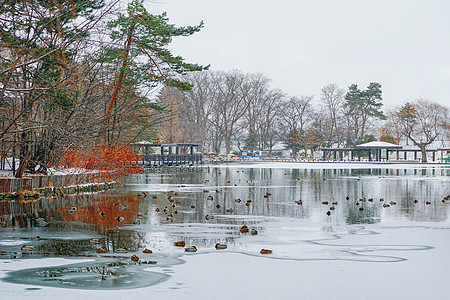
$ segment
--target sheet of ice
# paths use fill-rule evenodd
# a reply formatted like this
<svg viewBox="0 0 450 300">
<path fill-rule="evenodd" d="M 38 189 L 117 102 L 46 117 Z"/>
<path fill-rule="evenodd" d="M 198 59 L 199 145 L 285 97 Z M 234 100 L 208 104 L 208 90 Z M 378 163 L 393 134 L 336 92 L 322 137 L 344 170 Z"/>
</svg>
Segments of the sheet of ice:
<svg viewBox="0 0 450 300">
<path fill-rule="evenodd" d="M 149 267 L 150 271 L 170 275 L 168 280 L 156 285 L 128 290 L 70 290 L 58 288 L 14 284 L 0 281 L 0 299 L 81 299 L 87 297 L 101 299 L 123 299 L 152 297 L 158 299 L 349 299 L 448 299 L 450 288 L 442 278 L 447 278 L 450 261 L 448 250 L 450 243 L 450 224 L 445 222 L 435 223 L 418 223 L 406 225 L 399 223 L 329 228 L 318 227 L 313 224 L 302 224 L 290 222 L 278 222 L 273 224 L 267 224 L 268 230 L 276 230 L 279 234 L 275 236 L 270 233 L 260 236 L 246 236 L 239 240 L 239 251 L 231 249 L 217 251 L 211 247 L 190 255 L 180 252 L 175 256 L 180 256 L 186 263 Z M 4 277 L 7 271 L 42 266 L 55 266 L 74 262 L 72 260 L 54 258 L 42 260 L 1 260 L 0 265 L 0 277 Z M 271 248 L 274 254 L 264 256 L 258 253 L 261 248 Z"/>
</svg>

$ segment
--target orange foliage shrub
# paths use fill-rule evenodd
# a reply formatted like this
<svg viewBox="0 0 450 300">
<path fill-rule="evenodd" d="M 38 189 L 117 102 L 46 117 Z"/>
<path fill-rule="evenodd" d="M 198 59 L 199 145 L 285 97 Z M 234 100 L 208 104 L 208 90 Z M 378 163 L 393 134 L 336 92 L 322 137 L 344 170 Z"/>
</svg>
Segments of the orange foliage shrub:
<svg viewBox="0 0 450 300">
<path fill-rule="evenodd" d="M 88 153 L 72 148 L 67 151 L 64 155 L 59 166 L 67 168 L 81 168 L 91 170 L 98 170 L 101 177 L 107 179 L 116 179 L 130 174 L 141 173 L 142 169 L 137 164 L 139 157 L 137 152 L 129 144 L 124 146 L 119 146 L 99 147 L 94 148 L 92 152 Z"/>
</svg>

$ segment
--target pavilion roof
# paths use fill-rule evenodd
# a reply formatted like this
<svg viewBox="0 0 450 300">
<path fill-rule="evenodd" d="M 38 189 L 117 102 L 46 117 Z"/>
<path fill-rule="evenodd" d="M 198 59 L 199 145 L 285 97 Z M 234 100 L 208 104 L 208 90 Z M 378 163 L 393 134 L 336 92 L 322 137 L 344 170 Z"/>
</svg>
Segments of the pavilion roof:
<svg viewBox="0 0 450 300">
<path fill-rule="evenodd" d="M 363 143 L 365 144 L 356 145 L 356 148 L 361 148 L 380 149 L 390 149 L 394 148 L 399 149 L 403 148 L 402 146 L 386 142 L 378 141 L 372 141 L 374 142 Z"/>
</svg>

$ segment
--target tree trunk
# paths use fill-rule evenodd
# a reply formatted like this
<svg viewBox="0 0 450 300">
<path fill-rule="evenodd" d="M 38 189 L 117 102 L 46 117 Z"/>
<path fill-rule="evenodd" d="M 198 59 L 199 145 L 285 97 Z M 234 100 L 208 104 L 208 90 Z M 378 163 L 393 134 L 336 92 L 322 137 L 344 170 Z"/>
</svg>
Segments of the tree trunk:
<svg viewBox="0 0 450 300">
<path fill-rule="evenodd" d="M 227 137 L 225 141 L 226 156 L 227 155 L 228 155 L 231 150 L 231 138 L 229 138 Z"/>
<path fill-rule="evenodd" d="M 27 167 L 29 159 L 30 159 L 32 152 L 31 150 L 28 150 L 26 157 L 21 159 L 19 167 L 14 177 L 17 178 L 22 178 L 23 176 L 23 174 Z"/>
<path fill-rule="evenodd" d="M 134 32 L 135 24 L 129 28 L 128 35 L 124 45 L 124 53 L 122 61 L 122 66 L 119 72 L 118 79 L 114 88 L 112 97 L 111 97 L 109 105 L 106 114 L 104 126 L 101 135 L 102 135 L 106 132 L 114 105 L 116 101 L 120 88 L 121 88 L 125 73 L 125 69 L 128 64 L 128 58 L 131 47 L 131 44 Z"/>
<path fill-rule="evenodd" d="M 422 163 L 427 163 L 427 159 L 426 146 L 425 144 L 420 144 L 418 145 L 421 151 L 422 159 Z"/>
</svg>

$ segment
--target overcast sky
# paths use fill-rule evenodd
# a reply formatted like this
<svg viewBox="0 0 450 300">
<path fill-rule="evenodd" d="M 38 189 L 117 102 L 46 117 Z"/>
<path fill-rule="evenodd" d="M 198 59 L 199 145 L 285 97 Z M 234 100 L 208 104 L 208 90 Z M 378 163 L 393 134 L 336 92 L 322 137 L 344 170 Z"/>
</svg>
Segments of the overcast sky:
<svg viewBox="0 0 450 300">
<path fill-rule="evenodd" d="M 167 12 L 171 22 L 179 26 L 194 25 L 204 20 L 204 29 L 188 38 L 176 38 L 171 47 L 173 53 L 184 57 L 187 61 L 205 65 L 211 64 L 211 70 L 225 70 L 238 69 L 247 73 L 261 73 L 272 80 L 272 87 L 281 89 L 289 95 L 312 95 L 319 100 L 321 87 L 330 83 L 336 83 L 346 89 L 355 82 L 362 90 L 371 82 L 379 82 L 382 86 L 384 103 L 386 108 L 419 98 L 425 98 L 450 107 L 450 0 L 313 0 L 156 0 L 145 0 L 147 9 L 153 13 Z"/>
</svg>

